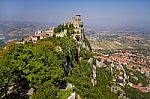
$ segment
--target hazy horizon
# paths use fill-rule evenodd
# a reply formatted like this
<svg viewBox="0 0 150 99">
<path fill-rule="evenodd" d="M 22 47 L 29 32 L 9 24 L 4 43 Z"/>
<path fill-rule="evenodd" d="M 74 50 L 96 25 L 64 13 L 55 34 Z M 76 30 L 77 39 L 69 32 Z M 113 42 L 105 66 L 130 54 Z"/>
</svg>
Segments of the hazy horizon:
<svg viewBox="0 0 150 99">
<path fill-rule="evenodd" d="M 85 24 L 96 25 L 111 25 L 115 26 L 127 24 L 129 25 L 132 24 L 136 25 L 138 24 L 145 25 L 150 25 L 150 10 L 149 12 L 150 6 L 150 0 L 73 0 L 45 0 L 0 0 L 0 21 L 22 21 L 33 22 L 54 23 L 61 23 L 65 21 L 69 21 L 73 15 L 77 14 L 81 14 L 83 20 Z"/>
</svg>

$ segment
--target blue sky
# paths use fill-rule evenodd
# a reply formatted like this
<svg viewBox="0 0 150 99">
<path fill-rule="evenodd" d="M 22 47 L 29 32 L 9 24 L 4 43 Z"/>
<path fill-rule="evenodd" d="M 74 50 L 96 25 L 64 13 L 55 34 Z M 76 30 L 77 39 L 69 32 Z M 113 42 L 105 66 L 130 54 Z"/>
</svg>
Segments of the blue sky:
<svg viewBox="0 0 150 99">
<path fill-rule="evenodd" d="M 6 20 L 15 21 L 22 21 L 41 22 L 45 22 L 49 23 L 54 22 L 58 23 L 70 20 L 73 15 L 77 14 L 81 14 L 83 19 L 86 24 L 97 25 L 112 25 L 133 24 L 149 24 L 150 26 L 150 0 L 0 0 L 0 20 L 2 21 Z"/>
</svg>

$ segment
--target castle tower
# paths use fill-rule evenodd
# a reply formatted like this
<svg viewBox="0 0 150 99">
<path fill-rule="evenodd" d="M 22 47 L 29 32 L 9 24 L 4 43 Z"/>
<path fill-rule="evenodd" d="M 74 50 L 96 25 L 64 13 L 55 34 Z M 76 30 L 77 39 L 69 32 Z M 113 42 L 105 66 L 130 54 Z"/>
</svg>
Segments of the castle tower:
<svg viewBox="0 0 150 99">
<path fill-rule="evenodd" d="M 83 22 L 81 20 L 81 15 L 76 15 L 76 16 L 72 18 L 72 23 L 76 29 L 82 28 L 83 26 Z"/>
<path fill-rule="evenodd" d="M 71 24 L 73 24 L 75 28 L 75 31 L 79 36 L 80 34 L 81 40 L 83 37 L 84 30 L 83 23 L 81 20 L 81 15 L 77 14 L 76 16 L 72 18 L 72 20 Z"/>
</svg>

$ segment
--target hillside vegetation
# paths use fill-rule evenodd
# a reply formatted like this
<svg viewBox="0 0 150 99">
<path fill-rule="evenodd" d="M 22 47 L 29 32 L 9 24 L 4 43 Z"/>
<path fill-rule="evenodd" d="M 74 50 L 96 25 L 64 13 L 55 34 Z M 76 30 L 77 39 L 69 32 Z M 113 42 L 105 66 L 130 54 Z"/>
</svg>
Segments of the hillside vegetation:
<svg viewBox="0 0 150 99">
<path fill-rule="evenodd" d="M 61 99 L 66 99 L 71 96 L 72 93 L 76 93 L 74 97 L 78 98 L 87 99 L 117 99 L 117 95 L 110 91 L 110 82 L 109 71 L 103 70 L 98 69 L 97 73 L 92 71 L 96 70 L 93 68 L 96 67 L 96 61 L 93 56 L 92 50 L 90 44 L 88 40 L 84 34 L 83 22 L 81 22 L 80 15 L 76 15 L 73 19 L 73 23 L 61 24 L 54 28 L 54 32 L 53 36 L 51 36 L 38 40 L 35 42 L 30 41 L 19 44 L 15 43 L 10 43 L 4 48 L 0 50 L 0 95 L 2 99 Z M 92 75 L 97 75 L 96 77 Z M 97 84 L 95 83 L 97 80 Z"/>
<path fill-rule="evenodd" d="M 79 51 L 78 50 L 78 45 L 76 41 L 71 38 L 66 37 L 58 38 L 54 37 L 51 37 L 41 40 L 36 43 L 16 44 L 7 45 L 6 48 L 0 53 L 4 52 L 1 59 L 0 60 L 0 94 L 1 96 L 5 94 L 5 98 L 13 99 L 24 98 L 28 99 L 30 95 L 27 95 L 27 91 L 31 88 L 35 90 L 33 96 L 32 94 L 31 98 L 36 99 L 60 99 L 64 98 L 65 99 L 74 91 L 82 98 L 95 99 L 100 96 L 103 99 L 116 98 L 116 95 L 110 92 L 109 85 L 109 80 L 104 76 L 105 71 L 98 71 L 98 82 L 97 86 L 93 87 L 91 82 L 92 68 L 93 62 L 92 64 L 88 62 L 88 58 L 93 57 L 91 50 L 83 49 Z M 75 86 L 74 89 L 66 90 L 65 90 L 67 83 L 71 83 Z M 8 92 L 10 86 L 15 86 L 12 91 L 8 95 L 7 91 Z"/>
</svg>

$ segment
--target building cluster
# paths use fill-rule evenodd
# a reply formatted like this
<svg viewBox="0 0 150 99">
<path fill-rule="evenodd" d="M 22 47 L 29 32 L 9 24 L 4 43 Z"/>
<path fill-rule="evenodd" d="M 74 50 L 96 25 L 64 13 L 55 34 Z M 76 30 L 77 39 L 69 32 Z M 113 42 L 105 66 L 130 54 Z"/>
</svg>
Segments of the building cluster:
<svg viewBox="0 0 150 99">
<path fill-rule="evenodd" d="M 138 85 L 132 84 L 134 83 L 129 82 L 128 84 L 132 87 L 137 89 L 141 91 L 142 92 L 149 92 L 150 90 L 150 86 L 142 87 Z"/>
<path fill-rule="evenodd" d="M 111 69 L 115 68 L 117 70 L 117 74 L 114 76 L 113 77 L 113 82 L 114 82 L 119 85 L 122 86 L 126 86 L 124 85 L 129 84 L 125 81 L 129 80 L 129 76 L 130 76 L 136 80 L 138 80 L 138 77 L 134 76 L 132 72 L 130 72 L 130 75 L 126 74 L 126 72 L 125 67 L 126 67 L 139 72 L 148 78 L 148 82 L 150 82 L 150 68 L 148 64 L 147 63 L 148 60 L 135 56 L 137 55 L 131 54 L 132 53 L 125 51 L 127 52 L 122 52 L 118 53 L 118 52 L 108 55 L 105 55 L 101 53 L 95 53 L 98 54 L 94 57 L 97 59 L 96 62 L 98 67 L 103 68 L 108 67 L 108 64 L 105 63 L 110 63 L 109 67 L 111 71 L 112 76 L 113 74 L 113 70 Z M 150 83 L 149 85 L 145 87 L 141 87 L 140 85 L 136 85 L 130 82 L 129 85 L 134 88 L 138 89 L 143 92 L 149 92 L 150 90 Z"/>
<path fill-rule="evenodd" d="M 80 38 L 81 39 L 85 37 L 83 35 L 84 31 L 83 22 L 81 20 L 81 15 L 77 14 L 79 15 L 77 15 L 74 17 L 73 17 L 71 22 L 65 23 L 62 25 L 66 26 L 67 23 L 68 25 L 71 24 L 74 26 L 74 33 L 72 33 L 73 38 L 76 39 L 77 34 Z M 40 30 L 37 31 L 37 33 L 36 31 L 34 35 L 29 36 L 25 38 L 22 38 L 24 39 L 20 42 L 16 42 L 19 43 L 32 42 L 36 42 L 38 40 L 53 36 L 54 34 L 54 28 L 50 28 L 50 29 L 46 31 Z M 66 36 L 67 32 L 67 29 L 65 29 L 59 33 L 55 33 L 55 36 L 58 37 L 62 37 Z"/>
<path fill-rule="evenodd" d="M 38 30 L 37 33 L 36 31 L 34 35 L 31 35 L 27 37 L 23 38 L 21 42 L 15 42 L 18 43 L 23 43 L 24 44 L 26 42 L 33 42 L 34 43 L 38 40 L 43 39 L 48 37 L 53 36 L 54 32 L 53 33 L 54 28 L 50 28 L 50 29 L 46 31 Z"/>
<path fill-rule="evenodd" d="M 148 67 L 144 67 L 146 66 L 150 66 L 148 65 L 149 61 L 148 59 L 143 59 L 134 55 L 129 53 L 130 52 L 126 52 L 124 53 L 116 53 L 109 55 L 102 55 L 104 54 L 98 55 L 99 56 L 95 58 L 97 58 L 101 60 L 101 61 L 105 61 L 106 60 L 112 62 L 119 62 L 119 63 L 124 65 L 128 65 L 128 67 L 135 69 L 143 74 L 144 74 L 148 77 L 150 77 L 150 73 L 149 75 L 150 71 L 150 68 Z"/>
</svg>

